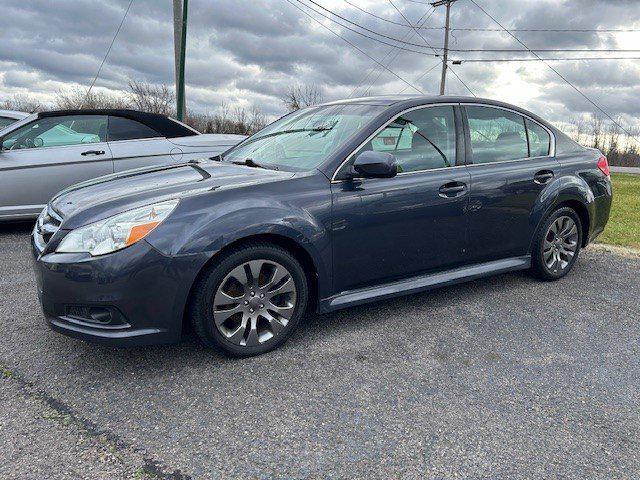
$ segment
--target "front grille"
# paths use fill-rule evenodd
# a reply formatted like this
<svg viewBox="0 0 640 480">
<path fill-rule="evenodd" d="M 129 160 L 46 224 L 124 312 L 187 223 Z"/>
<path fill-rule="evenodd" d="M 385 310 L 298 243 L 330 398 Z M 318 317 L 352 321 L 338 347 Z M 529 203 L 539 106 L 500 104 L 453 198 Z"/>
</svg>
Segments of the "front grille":
<svg viewBox="0 0 640 480">
<path fill-rule="evenodd" d="M 48 243 L 52 237 L 59 229 L 63 219 L 50 205 L 47 205 L 37 220 L 34 231 L 34 240 L 37 247 L 42 252 Z"/>
</svg>

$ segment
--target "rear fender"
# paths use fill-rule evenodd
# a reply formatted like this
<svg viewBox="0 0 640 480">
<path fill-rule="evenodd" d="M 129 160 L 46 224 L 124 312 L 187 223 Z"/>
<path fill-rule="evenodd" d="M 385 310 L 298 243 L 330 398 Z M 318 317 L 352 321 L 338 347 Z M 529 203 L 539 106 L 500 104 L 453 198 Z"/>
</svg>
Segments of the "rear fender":
<svg viewBox="0 0 640 480">
<path fill-rule="evenodd" d="M 593 193 L 586 182 L 578 176 L 566 175 L 555 179 L 541 192 L 536 201 L 530 216 L 531 242 L 529 249 L 531 251 L 535 235 L 539 227 L 549 215 L 563 204 L 579 204 L 585 209 L 588 219 L 593 218 L 594 208 L 594 197 Z"/>
</svg>

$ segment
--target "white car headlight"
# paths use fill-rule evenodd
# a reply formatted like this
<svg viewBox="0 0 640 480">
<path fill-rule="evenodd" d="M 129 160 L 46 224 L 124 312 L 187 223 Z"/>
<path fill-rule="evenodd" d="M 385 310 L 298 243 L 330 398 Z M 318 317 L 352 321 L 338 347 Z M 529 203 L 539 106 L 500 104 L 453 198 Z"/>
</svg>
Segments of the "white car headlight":
<svg viewBox="0 0 640 480">
<path fill-rule="evenodd" d="M 178 204 L 178 200 L 171 200 L 133 209 L 71 231 L 62 241 L 55 251 L 63 253 L 71 253 L 86 252 L 94 256 L 107 254 L 127 247 L 137 242 L 146 236 L 170 215 Z"/>
</svg>

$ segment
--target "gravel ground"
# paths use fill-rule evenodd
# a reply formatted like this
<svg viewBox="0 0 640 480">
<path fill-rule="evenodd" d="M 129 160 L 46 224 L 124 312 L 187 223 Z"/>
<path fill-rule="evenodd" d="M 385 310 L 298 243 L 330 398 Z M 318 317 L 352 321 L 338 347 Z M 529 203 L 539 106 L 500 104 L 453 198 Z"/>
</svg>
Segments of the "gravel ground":
<svg viewBox="0 0 640 480">
<path fill-rule="evenodd" d="M 115 349 L 86 344 L 51 332 L 43 323 L 30 265 L 27 226 L 0 226 L 0 364 L 2 368 L 0 430 L 0 478 L 79 478 L 443 478 L 639 478 L 640 469 L 640 257 L 598 249 L 585 250 L 571 275 L 557 283 L 540 283 L 521 273 L 494 277 L 415 296 L 349 309 L 332 314 L 311 316 L 283 349 L 249 360 L 227 360 L 207 351 L 192 337 L 175 346 Z"/>
</svg>

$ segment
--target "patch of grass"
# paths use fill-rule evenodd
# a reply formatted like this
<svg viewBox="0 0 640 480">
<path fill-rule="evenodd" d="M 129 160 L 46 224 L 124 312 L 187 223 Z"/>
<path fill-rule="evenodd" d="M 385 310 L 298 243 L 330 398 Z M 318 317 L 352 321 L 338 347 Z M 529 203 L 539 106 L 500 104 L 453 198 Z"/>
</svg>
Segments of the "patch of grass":
<svg viewBox="0 0 640 480">
<path fill-rule="evenodd" d="M 12 378 L 13 374 L 14 373 L 10 370 L 1 365 L 0 366 L 0 376 L 2 376 L 4 378 Z"/>
<path fill-rule="evenodd" d="M 613 173 L 612 176 L 614 198 L 609 221 L 603 234 L 599 237 L 598 241 L 602 243 L 623 246 L 640 249 L 640 175 L 618 174 Z"/>
</svg>

